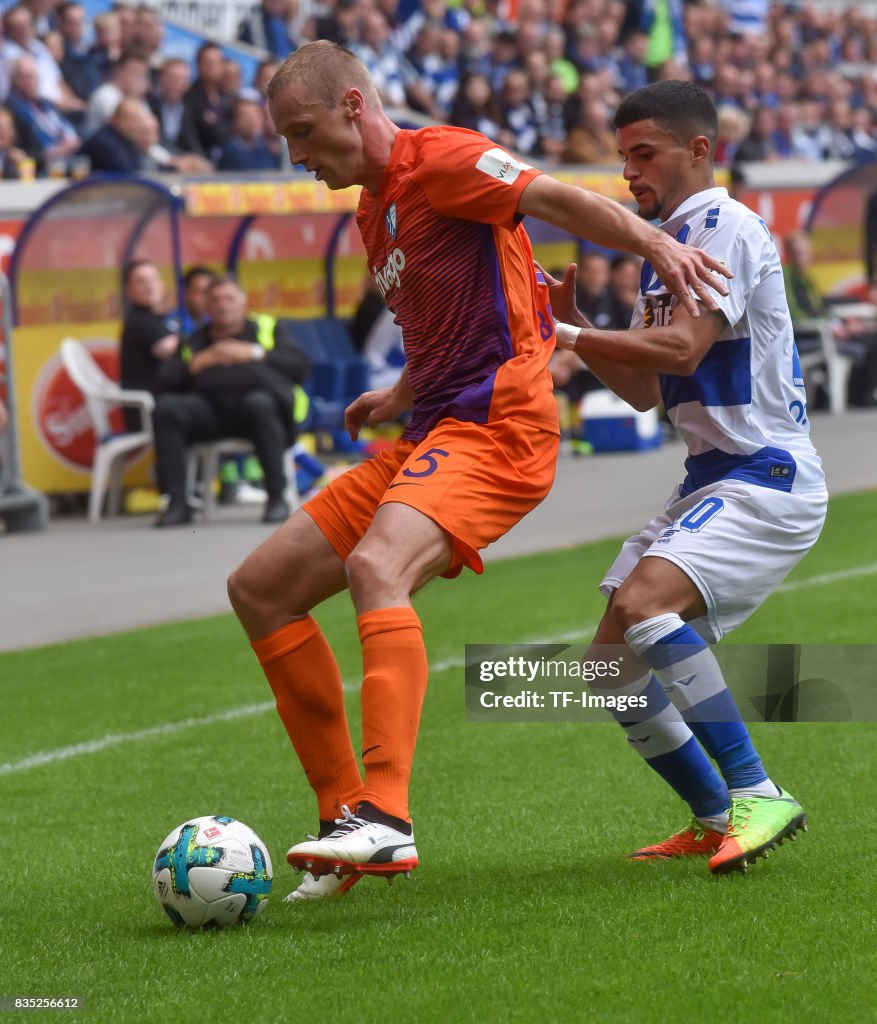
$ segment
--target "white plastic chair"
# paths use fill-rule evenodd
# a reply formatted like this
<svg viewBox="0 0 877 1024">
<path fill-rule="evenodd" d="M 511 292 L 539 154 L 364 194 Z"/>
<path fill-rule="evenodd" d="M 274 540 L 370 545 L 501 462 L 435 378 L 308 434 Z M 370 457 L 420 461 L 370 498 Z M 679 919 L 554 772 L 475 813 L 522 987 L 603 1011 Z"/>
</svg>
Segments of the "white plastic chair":
<svg viewBox="0 0 877 1024">
<path fill-rule="evenodd" d="M 61 344 L 61 360 L 67 374 L 83 395 L 96 438 L 87 518 L 93 522 L 100 520 L 105 491 L 109 490 L 109 510 L 111 514 L 118 514 L 125 461 L 122 457 L 136 450 L 152 445 L 152 414 L 154 399 L 149 392 L 137 390 L 124 390 L 104 373 L 83 343 L 73 338 L 65 338 Z M 122 434 L 113 433 L 109 414 L 117 406 L 127 406 L 140 409 L 143 425 L 143 430 Z"/>
<path fill-rule="evenodd" d="M 188 450 L 187 473 L 187 493 L 190 497 L 195 493 L 197 481 L 201 481 L 203 485 L 203 492 L 200 496 L 203 501 L 202 513 L 205 522 L 211 518 L 215 504 L 213 483 L 219 473 L 219 463 L 222 458 L 254 454 L 255 448 L 251 442 L 240 438 L 227 438 L 211 442 L 203 442 L 192 445 Z M 300 500 L 296 483 L 295 445 L 284 452 L 284 472 L 287 482 L 285 497 L 292 512 L 299 506 Z"/>
<path fill-rule="evenodd" d="M 793 328 L 796 336 L 807 335 L 818 337 L 821 348 L 799 354 L 802 370 L 807 370 L 815 366 L 825 366 L 830 410 L 831 414 L 840 414 L 847 408 L 847 389 L 853 362 L 852 356 L 842 353 L 838 349 L 831 323 L 825 319 L 803 319 L 793 321 Z"/>
</svg>

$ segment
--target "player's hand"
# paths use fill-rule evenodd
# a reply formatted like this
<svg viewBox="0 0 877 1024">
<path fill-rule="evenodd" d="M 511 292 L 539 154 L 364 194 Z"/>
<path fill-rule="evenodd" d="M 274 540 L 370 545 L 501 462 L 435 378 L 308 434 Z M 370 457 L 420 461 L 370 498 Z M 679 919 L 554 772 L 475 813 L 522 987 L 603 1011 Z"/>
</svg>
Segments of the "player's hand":
<svg viewBox="0 0 877 1024">
<path fill-rule="evenodd" d="M 367 423 L 371 426 L 397 419 L 408 407 L 403 397 L 394 386 L 364 393 L 348 406 L 345 412 L 345 426 L 352 441 L 357 440 L 361 428 Z"/>
<path fill-rule="evenodd" d="M 569 264 L 564 274 L 563 280 L 559 281 L 546 271 L 539 263 L 534 261 L 536 268 L 542 275 L 548 287 L 552 313 L 555 319 L 564 322 L 579 326 L 586 326 L 586 320 L 575 305 L 575 277 L 577 268 L 575 263 Z"/>
<path fill-rule="evenodd" d="M 169 334 L 158 340 L 152 347 L 151 350 L 152 355 L 158 359 L 162 360 L 170 357 L 177 351 L 179 344 L 179 337 L 175 334 Z"/>
<path fill-rule="evenodd" d="M 594 327 L 592 323 L 577 307 L 575 301 L 575 279 L 577 267 L 576 263 L 571 263 L 566 269 L 563 280 L 559 281 L 546 271 L 538 262 L 534 261 L 536 267 L 543 276 L 548 287 L 552 313 L 555 320 L 575 326 L 586 328 Z"/>
<path fill-rule="evenodd" d="M 663 284 L 675 295 L 693 317 L 699 316 L 698 298 L 710 312 L 720 309 L 714 294 L 727 295 L 729 290 L 720 276 L 730 279 L 734 275 L 719 260 L 700 249 L 680 244 L 664 232 L 658 232 L 662 237 L 655 240 L 649 261 Z"/>
</svg>

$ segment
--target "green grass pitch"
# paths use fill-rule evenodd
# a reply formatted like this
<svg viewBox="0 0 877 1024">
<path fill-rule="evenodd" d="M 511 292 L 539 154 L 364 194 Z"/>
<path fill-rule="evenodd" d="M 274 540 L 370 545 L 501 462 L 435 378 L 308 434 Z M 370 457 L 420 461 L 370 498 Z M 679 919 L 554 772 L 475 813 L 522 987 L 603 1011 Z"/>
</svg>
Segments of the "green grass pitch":
<svg viewBox="0 0 877 1024">
<path fill-rule="evenodd" d="M 433 665 L 411 791 L 421 865 L 409 882 L 365 879 L 344 899 L 329 905 L 287 906 L 281 899 L 295 883 L 284 850 L 315 826 L 315 808 L 277 717 L 266 707 L 270 695 L 235 620 L 226 616 L 0 656 L 0 802 L 3 824 L 3 896 L 0 914 L 0 996 L 85 996 L 74 1021 L 440 1022 L 692 1021 L 705 1017 L 755 1022 L 875 1020 L 875 848 L 872 840 L 877 729 L 873 724 L 770 724 L 752 728 L 770 772 L 800 799 L 809 813 L 811 832 L 743 877 L 709 878 L 704 863 L 632 864 L 621 854 L 683 826 L 685 810 L 627 747 L 615 725 L 482 725 L 464 721 L 463 644 L 555 639 L 594 626 L 603 605 L 594 585 L 618 546 L 611 542 L 489 565 L 485 577 L 435 582 L 417 600 Z M 209 933 L 177 933 L 151 894 L 150 867 L 157 845 L 173 825 L 202 813 L 236 815 L 260 833 L 275 858 L 275 890 L 264 916 L 251 928 Z M 823 539 L 790 579 L 820 578 L 816 585 L 779 592 L 733 639 L 743 642 L 877 643 L 877 492 L 835 499 Z M 318 616 L 339 656 L 344 678 L 355 684 L 360 669 L 352 609 L 344 596 L 327 604 Z M 351 685 L 350 713 L 358 722 L 358 696 Z"/>
</svg>

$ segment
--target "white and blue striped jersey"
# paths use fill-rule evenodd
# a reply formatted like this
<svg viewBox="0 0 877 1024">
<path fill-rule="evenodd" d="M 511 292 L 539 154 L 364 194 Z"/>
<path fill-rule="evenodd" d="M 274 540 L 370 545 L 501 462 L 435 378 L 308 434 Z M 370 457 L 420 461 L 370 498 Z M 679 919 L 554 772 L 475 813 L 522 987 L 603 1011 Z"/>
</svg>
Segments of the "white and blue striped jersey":
<svg viewBox="0 0 877 1024">
<path fill-rule="evenodd" d="M 711 188 L 686 199 L 661 227 L 680 241 L 703 249 L 723 262 L 733 273 L 728 296 L 715 296 L 729 324 L 690 376 L 659 374 L 663 402 L 671 421 L 689 449 L 682 495 L 724 479 L 736 479 L 786 492 L 811 493 L 826 489 L 821 463 L 809 437 L 803 382 L 785 292 L 781 263 L 770 233 L 759 216 L 729 196 L 725 188 Z M 640 293 L 632 315 L 632 329 L 668 324 L 677 300 L 669 294 L 648 263 L 643 264 Z"/>
</svg>

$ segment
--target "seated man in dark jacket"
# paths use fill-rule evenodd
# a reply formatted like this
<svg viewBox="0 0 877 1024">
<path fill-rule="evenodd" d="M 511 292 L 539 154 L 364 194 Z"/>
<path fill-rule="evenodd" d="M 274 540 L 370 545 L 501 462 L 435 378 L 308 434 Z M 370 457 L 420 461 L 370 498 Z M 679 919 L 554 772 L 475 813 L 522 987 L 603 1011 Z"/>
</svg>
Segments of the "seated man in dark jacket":
<svg viewBox="0 0 877 1024">
<path fill-rule="evenodd" d="M 111 119 L 82 145 L 80 152 L 90 157 L 92 171 L 135 173 L 144 169 L 146 161 L 141 143 L 144 113 L 142 103 L 138 100 L 127 98 L 120 101 Z"/>
<path fill-rule="evenodd" d="M 236 436 L 251 440 L 263 468 L 267 498 L 263 522 L 282 523 L 290 514 L 284 495 L 286 484 L 283 468 L 283 452 L 295 442 L 292 387 L 303 381 L 309 369 L 307 358 L 290 336 L 270 318 L 248 316 L 246 294 L 231 277 L 220 277 L 209 286 L 207 301 L 208 322 L 182 341 L 179 354 L 164 362 L 160 372 L 160 393 L 154 412 L 154 428 L 157 469 L 161 490 L 169 496 L 169 505 L 155 525 L 162 527 L 189 523 L 193 514 L 186 500 L 186 446 Z"/>
</svg>

